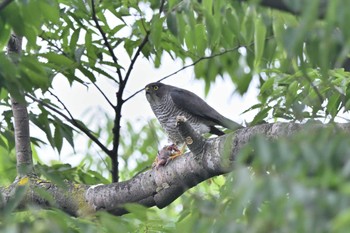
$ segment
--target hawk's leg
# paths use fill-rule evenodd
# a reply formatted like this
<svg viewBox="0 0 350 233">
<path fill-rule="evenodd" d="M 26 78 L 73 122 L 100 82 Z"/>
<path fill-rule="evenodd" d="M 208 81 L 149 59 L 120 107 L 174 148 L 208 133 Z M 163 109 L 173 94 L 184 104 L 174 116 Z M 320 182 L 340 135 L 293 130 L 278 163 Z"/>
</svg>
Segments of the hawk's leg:
<svg viewBox="0 0 350 233">
<path fill-rule="evenodd" d="M 178 156 L 182 154 L 183 152 L 179 150 L 177 146 L 175 144 L 171 144 L 173 145 L 165 146 L 160 150 L 158 152 L 154 162 L 153 161 L 152 168 L 155 167 L 156 167 L 157 170 L 160 166 L 164 166 L 167 165 L 168 161 L 171 159 L 173 159 Z"/>
<path fill-rule="evenodd" d="M 165 165 L 171 160 L 172 160 L 180 156 L 185 153 L 186 148 L 186 144 L 184 144 L 180 147 L 182 148 L 180 150 L 177 145 L 173 144 L 169 146 L 173 151 L 173 152 L 167 160 L 166 164 Z"/>
<path fill-rule="evenodd" d="M 165 146 L 159 151 L 158 152 L 154 162 L 153 161 L 152 168 L 156 167 L 154 168 L 158 169 L 160 166 L 164 166 L 167 165 L 169 161 L 174 159 L 179 156 L 183 154 L 186 148 L 186 144 L 183 145 L 180 150 L 175 144 L 171 144 L 173 145 Z"/>
</svg>

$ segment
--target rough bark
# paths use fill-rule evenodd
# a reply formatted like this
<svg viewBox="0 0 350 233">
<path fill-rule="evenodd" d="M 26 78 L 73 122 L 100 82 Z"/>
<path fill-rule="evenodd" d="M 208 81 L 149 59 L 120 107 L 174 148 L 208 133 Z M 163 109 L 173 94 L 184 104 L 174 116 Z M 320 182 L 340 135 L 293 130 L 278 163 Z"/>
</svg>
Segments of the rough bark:
<svg viewBox="0 0 350 233">
<path fill-rule="evenodd" d="M 196 134 L 190 126 L 180 118 L 178 121 L 178 128 L 188 145 L 189 152 L 173 160 L 166 166 L 152 169 L 142 173 L 127 181 L 105 185 L 98 185 L 90 186 L 65 182 L 65 185 L 59 186 L 48 181 L 40 180 L 34 177 L 29 177 L 28 182 L 23 182 L 24 178 L 18 180 L 9 187 L 4 188 L 0 188 L 0 209 L 8 205 L 14 197 L 17 190 L 24 186 L 28 186 L 21 202 L 18 203 L 18 208 L 22 208 L 28 204 L 34 204 L 46 208 L 56 207 L 74 216 L 79 216 L 93 213 L 100 210 L 104 210 L 115 215 L 121 215 L 127 212 L 123 208 L 124 203 L 138 203 L 148 207 L 156 206 L 160 208 L 166 207 L 187 190 L 205 180 L 218 175 L 227 173 L 233 170 L 233 164 L 240 150 L 254 137 L 258 135 L 264 135 L 264 137 L 273 139 L 291 135 L 300 130 L 305 126 L 294 123 L 280 123 L 259 125 L 238 130 L 236 132 L 219 137 L 208 139 L 204 139 L 200 135 Z M 337 128 L 350 133 L 350 123 L 345 124 L 335 124 Z M 42 194 L 42 190 L 48 193 L 51 198 L 45 198 Z M 316 123 L 315 127 L 322 127 L 324 126 Z"/>
<path fill-rule="evenodd" d="M 12 109 L 14 120 L 14 124 L 15 144 L 16 148 L 17 170 L 17 175 L 20 177 L 27 175 L 33 171 L 33 167 L 32 154 L 30 144 L 29 119 L 27 109 L 27 105 L 23 102 L 19 102 L 16 98 L 11 97 L 11 101 Z M 17 63 L 20 54 L 22 49 L 22 37 L 14 35 L 12 35 L 9 41 L 7 46 L 7 50 L 9 55 L 12 59 L 14 63 Z"/>
</svg>

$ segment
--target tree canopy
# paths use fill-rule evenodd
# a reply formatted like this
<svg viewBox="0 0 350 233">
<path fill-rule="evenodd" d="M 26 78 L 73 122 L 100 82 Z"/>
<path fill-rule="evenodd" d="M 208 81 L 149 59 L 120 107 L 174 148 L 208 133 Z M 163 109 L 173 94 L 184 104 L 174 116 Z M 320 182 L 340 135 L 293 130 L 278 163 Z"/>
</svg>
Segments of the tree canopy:
<svg viewBox="0 0 350 233">
<path fill-rule="evenodd" d="M 347 27 L 350 17 L 350 2 L 338 0 L 281 0 L 240 1 L 232 0 L 141 0 L 112 1 L 108 0 L 1 0 L 0 5 L 0 107 L 1 111 L 0 138 L 0 230 L 5 231 L 29 230 L 37 232 L 58 231 L 85 232 L 89 231 L 158 232 L 348 232 L 350 216 L 349 177 L 349 128 L 347 124 L 350 105 L 350 32 Z M 130 95 L 128 84 L 140 59 L 147 59 L 157 68 L 162 66 L 162 58 L 165 54 L 184 63 L 182 68 L 158 79 L 161 81 L 186 69 L 193 69 L 195 78 L 204 82 L 206 94 L 218 78 L 229 78 L 236 93 L 244 95 L 258 82 L 258 103 L 247 107 L 247 111 L 257 111 L 256 115 L 246 128 L 215 139 L 206 139 L 194 134 L 185 122 L 179 122 L 179 131 L 196 139 L 189 152 L 158 171 L 150 168 L 158 149 L 156 138 L 160 127 L 156 121 L 138 127 L 132 122 L 123 122 L 123 107 L 144 88 Z M 104 125 L 78 119 L 56 94 L 54 84 L 59 80 L 97 90 L 109 106 L 113 116 L 105 114 Z M 82 136 L 89 141 L 89 152 L 77 168 L 65 163 L 44 164 L 37 153 L 45 142 L 30 135 L 26 143 L 25 138 L 29 124 L 40 129 L 48 144 L 60 153 L 65 143 L 75 148 L 77 137 Z M 102 79 L 114 84 L 116 96 L 107 96 L 98 84 Z M 149 177 L 156 179 L 134 196 L 127 192 L 134 189 L 133 183 L 144 185 Z M 101 189 L 106 189 L 114 202 L 109 202 L 98 196 Z M 213 159 L 213 167 L 203 162 L 195 162 L 199 158 Z M 104 163 L 94 164 L 100 153 L 105 157 Z M 196 146 L 202 146 L 204 151 L 196 153 Z M 182 177 L 177 181 L 169 181 L 173 176 Z M 126 165 L 136 160 L 135 168 Z M 25 202 L 31 198 L 37 202 Z"/>
</svg>

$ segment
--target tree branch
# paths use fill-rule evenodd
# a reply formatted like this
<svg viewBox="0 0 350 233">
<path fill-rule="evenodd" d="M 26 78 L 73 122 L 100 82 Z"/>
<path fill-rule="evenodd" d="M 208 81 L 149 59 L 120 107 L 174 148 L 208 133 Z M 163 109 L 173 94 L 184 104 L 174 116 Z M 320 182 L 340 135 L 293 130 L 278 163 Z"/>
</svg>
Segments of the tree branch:
<svg viewBox="0 0 350 233">
<path fill-rule="evenodd" d="M 165 76 L 157 81 L 158 82 L 160 82 L 175 75 L 180 72 L 186 69 L 196 65 L 198 63 L 204 60 L 206 60 L 214 58 L 218 56 L 224 55 L 224 54 L 238 50 L 238 49 L 243 46 L 240 45 L 233 48 L 225 50 L 221 52 L 217 53 L 207 56 L 201 57 L 192 63 L 181 68 Z M 128 101 L 129 100 L 139 93 L 145 89 L 143 88 L 134 93 L 124 100 L 124 102 Z M 250 46 L 254 43 L 251 44 L 247 46 Z M 270 39 L 269 37 L 268 39 Z"/>
<path fill-rule="evenodd" d="M 105 33 L 99 23 L 98 19 L 96 15 L 95 2 L 94 0 L 91 0 L 92 10 L 92 16 L 93 20 L 95 23 L 96 27 L 100 33 L 103 38 L 105 44 L 111 56 L 113 61 L 116 65 L 117 72 L 119 80 L 119 83 L 121 83 L 123 79 L 122 76 L 121 71 L 118 64 L 118 60 L 111 46 Z"/>
<path fill-rule="evenodd" d="M 137 59 L 145 45 L 147 44 L 150 32 L 151 31 L 147 31 L 145 36 L 143 40 L 139 46 L 137 50 L 132 59 L 126 74 L 125 76 L 124 83 L 126 84 L 128 80 L 134 65 Z M 122 88 L 125 88 L 125 84 L 124 87 Z"/>
<path fill-rule="evenodd" d="M 58 102 L 59 102 L 67 113 L 69 115 L 70 119 L 74 119 L 74 118 L 69 110 L 66 106 L 60 99 L 58 96 L 49 90 L 48 92 L 54 97 L 55 97 Z"/>
<path fill-rule="evenodd" d="M 119 171 L 118 164 L 119 166 L 118 157 L 118 152 L 120 140 L 121 115 L 122 107 L 125 102 L 123 98 L 123 94 L 127 83 L 131 74 L 131 72 L 135 64 L 145 45 L 148 43 L 149 39 L 150 31 L 146 30 L 146 34 L 144 38 L 135 53 L 131 61 L 125 76 L 124 79 L 120 80 L 118 92 L 116 94 L 117 100 L 117 104 L 114 109 L 115 113 L 113 133 L 114 136 L 113 141 L 113 148 L 111 154 L 109 155 L 111 159 L 112 165 L 112 178 L 113 182 L 119 182 Z M 165 0 L 162 0 L 159 11 L 159 15 L 163 10 Z"/>
<path fill-rule="evenodd" d="M 110 106 L 110 107 L 115 108 L 114 104 L 112 103 L 106 95 L 101 89 L 95 82 L 92 82 L 92 83 L 95 87 L 100 93 L 104 98 Z"/>
<path fill-rule="evenodd" d="M 78 184 L 67 183 L 67 187 L 63 188 L 55 185 L 50 182 L 31 179 L 30 186 L 20 206 L 24 206 L 27 204 L 34 203 L 48 209 L 49 206 L 54 206 L 72 215 L 77 216 L 85 215 L 96 211 L 103 210 L 115 215 L 121 215 L 127 212 L 122 206 L 127 203 L 136 203 L 141 204 L 147 207 L 157 206 L 159 208 L 163 208 L 170 204 L 187 190 L 205 180 L 218 175 L 227 173 L 233 170 L 237 156 L 242 148 L 254 137 L 258 135 L 263 135 L 267 138 L 274 139 L 284 136 L 289 136 L 306 127 L 302 124 L 290 123 L 284 123 L 266 124 L 240 129 L 233 133 L 210 139 L 205 139 L 198 135 L 185 120 L 178 119 L 178 129 L 181 134 L 186 140 L 188 146 L 191 151 L 173 160 L 164 167 L 155 168 L 139 174 L 127 181 L 105 185 L 98 185 L 90 186 Z M 8 188 L 0 188 L 0 194 L 3 198 L 0 202 L 0 209 L 5 207 L 10 201 L 15 192 L 14 191 L 18 186 L 16 182 Z M 54 202 L 50 203 L 34 191 L 36 188 L 43 189 L 51 195 Z M 336 127 L 350 133 L 350 123 L 344 124 L 335 124 Z M 315 124 L 315 127 L 323 127 L 323 125 Z"/>
<path fill-rule="evenodd" d="M 21 102 L 11 96 L 11 104 L 14 120 L 15 148 L 16 146 L 17 171 L 17 176 L 20 177 L 24 176 L 33 172 L 33 167 L 32 154 L 30 144 L 29 119 L 27 109 L 27 105 L 25 102 Z M 7 46 L 7 50 L 9 55 L 12 59 L 14 63 L 18 63 L 18 56 L 20 56 L 22 49 L 22 37 L 11 35 L 10 39 Z"/>
<path fill-rule="evenodd" d="M 65 115 L 65 114 L 51 106 L 43 101 L 32 96 L 28 94 L 26 96 L 36 102 L 50 110 L 54 112 L 65 119 L 66 120 L 71 124 L 77 128 L 86 135 L 101 148 L 101 150 L 105 152 L 107 155 L 111 153 L 111 152 L 103 143 L 99 141 L 99 139 L 94 136 L 93 133 L 69 114 L 71 116 L 69 117 Z"/>
</svg>

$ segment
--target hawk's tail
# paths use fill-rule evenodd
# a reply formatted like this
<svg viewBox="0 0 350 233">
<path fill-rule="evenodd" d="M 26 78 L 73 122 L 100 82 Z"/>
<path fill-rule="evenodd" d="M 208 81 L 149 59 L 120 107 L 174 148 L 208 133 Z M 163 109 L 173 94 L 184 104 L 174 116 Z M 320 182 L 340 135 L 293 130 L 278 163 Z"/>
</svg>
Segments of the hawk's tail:
<svg viewBox="0 0 350 233">
<path fill-rule="evenodd" d="M 229 119 L 225 117 L 223 117 L 223 119 L 221 121 L 221 125 L 225 127 L 226 128 L 233 130 L 238 130 L 236 129 L 245 128 L 242 125 Z"/>
</svg>

